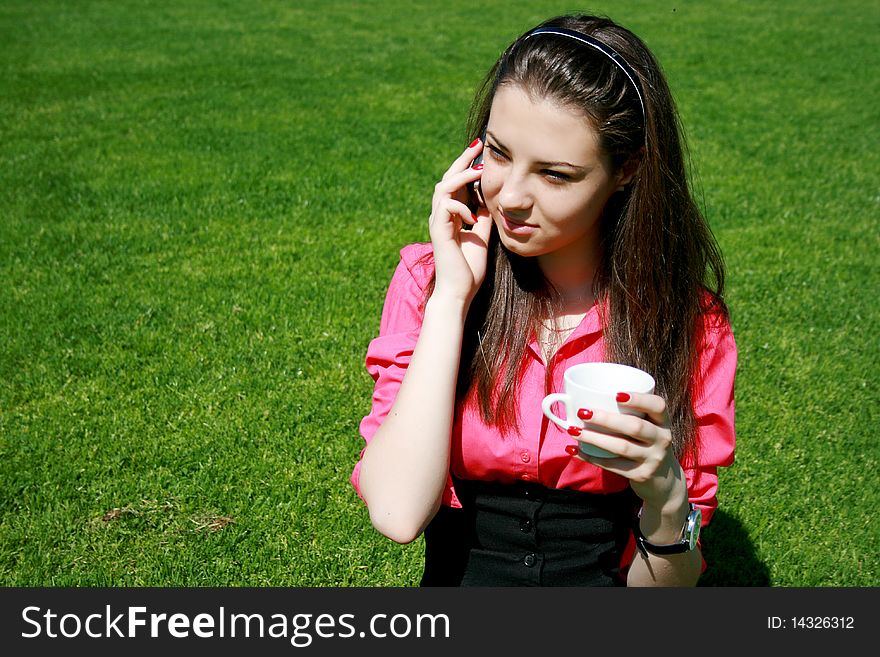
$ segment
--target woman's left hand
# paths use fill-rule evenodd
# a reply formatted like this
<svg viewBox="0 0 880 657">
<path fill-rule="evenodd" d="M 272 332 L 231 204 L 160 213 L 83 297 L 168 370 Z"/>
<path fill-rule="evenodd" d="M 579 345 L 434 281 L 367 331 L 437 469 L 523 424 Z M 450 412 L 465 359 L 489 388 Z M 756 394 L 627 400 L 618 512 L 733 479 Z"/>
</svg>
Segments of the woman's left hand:
<svg viewBox="0 0 880 657">
<path fill-rule="evenodd" d="M 585 427 L 576 440 L 596 446 L 618 456 L 605 458 L 589 456 L 577 451 L 577 457 L 628 479 L 633 490 L 644 502 L 658 510 L 682 504 L 687 499 L 687 489 L 683 471 L 674 453 L 666 403 L 662 397 L 653 394 L 623 393 L 618 397 L 618 406 L 645 414 L 644 418 L 599 410 L 583 409 L 593 414 L 586 421 L 590 427 L 616 434 L 611 436 Z"/>
</svg>

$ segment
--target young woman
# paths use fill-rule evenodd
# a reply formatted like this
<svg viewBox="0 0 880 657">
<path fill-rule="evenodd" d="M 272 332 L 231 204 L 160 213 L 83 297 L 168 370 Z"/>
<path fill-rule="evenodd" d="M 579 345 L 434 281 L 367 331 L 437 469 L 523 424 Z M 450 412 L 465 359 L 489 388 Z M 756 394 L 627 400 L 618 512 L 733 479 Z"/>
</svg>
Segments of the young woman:
<svg viewBox="0 0 880 657">
<path fill-rule="evenodd" d="M 723 268 L 720 253 L 689 191 L 676 110 L 659 65 L 639 38 L 606 18 L 565 15 L 545 22 L 516 39 L 490 71 L 470 113 L 471 142 L 435 186 L 429 223 L 430 243 L 405 246 L 389 287 L 378 337 L 370 343 L 365 364 L 376 382 L 371 412 L 360 425 L 366 445 L 352 475 L 352 484 L 367 505 L 373 525 L 387 537 L 405 544 L 425 534 L 426 556 L 422 585 L 694 585 L 705 566 L 697 537 L 717 505 L 717 467 L 732 464 L 734 448 L 734 385 L 736 349 L 722 296 Z M 562 373 L 573 364 L 594 361 L 614 361 L 647 370 L 656 380 L 655 395 L 620 390 L 618 405 L 644 414 L 644 418 L 581 408 L 577 414 L 601 431 L 564 432 L 544 417 L 540 404 L 545 394 L 562 389 Z M 608 458 L 587 457 L 576 448 L 579 440 L 615 454 Z"/>
</svg>

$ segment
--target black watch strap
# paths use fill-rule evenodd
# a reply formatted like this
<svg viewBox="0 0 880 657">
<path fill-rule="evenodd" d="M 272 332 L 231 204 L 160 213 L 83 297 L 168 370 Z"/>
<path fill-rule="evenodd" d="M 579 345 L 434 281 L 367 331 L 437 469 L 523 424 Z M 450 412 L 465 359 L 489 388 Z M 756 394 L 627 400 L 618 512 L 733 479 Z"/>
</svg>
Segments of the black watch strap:
<svg viewBox="0 0 880 657">
<path fill-rule="evenodd" d="M 666 555 L 684 553 L 694 548 L 699 531 L 701 515 L 693 503 L 689 503 L 688 514 L 685 519 L 680 539 L 677 543 L 657 545 L 647 541 L 640 528 L 641 509 L 637 516 L 633 528 L 633 532 L 637 549 L 647 558 L 647 552 L 657 555 Z"/>
</svg>

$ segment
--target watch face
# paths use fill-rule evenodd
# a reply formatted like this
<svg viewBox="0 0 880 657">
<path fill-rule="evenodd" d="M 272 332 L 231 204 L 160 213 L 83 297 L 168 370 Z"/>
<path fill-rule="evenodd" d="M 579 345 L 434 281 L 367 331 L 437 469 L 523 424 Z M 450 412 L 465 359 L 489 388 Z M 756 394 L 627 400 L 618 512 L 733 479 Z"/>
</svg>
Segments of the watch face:
<svg viewBox="0 0 880 657">
<path fill-rule="evenodd" d="M 687 534 L 689 538 L 690 550 L 696 549 L 701 527 L 701 518 L 702 516 L 700 508 L 694 508 L 694 509 L 689 516 L 688 523 Z"/>
</svg>

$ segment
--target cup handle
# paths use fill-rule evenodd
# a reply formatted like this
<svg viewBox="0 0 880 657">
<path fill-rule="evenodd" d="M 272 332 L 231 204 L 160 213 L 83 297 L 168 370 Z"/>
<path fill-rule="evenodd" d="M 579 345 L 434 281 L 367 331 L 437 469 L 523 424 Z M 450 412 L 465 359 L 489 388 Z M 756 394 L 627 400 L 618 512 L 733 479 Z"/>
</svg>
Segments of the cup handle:
<svg viewBox="0 0 880 657">
<path fill-rule="evenodd" d="M 567 405 L 569 399 L 569 395 L 565 393 L 551 393 L 544 398 L 542 402 L 542 410 L 545 416 L 564 430 L 568 430 L 570 425 L 568 420 L 564 420 L 553 413 L 551 409 L 552 405 L 557 402 L 563 402 Z"/>
</svg>

